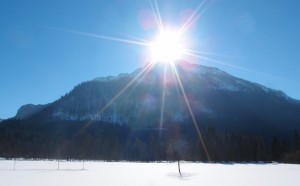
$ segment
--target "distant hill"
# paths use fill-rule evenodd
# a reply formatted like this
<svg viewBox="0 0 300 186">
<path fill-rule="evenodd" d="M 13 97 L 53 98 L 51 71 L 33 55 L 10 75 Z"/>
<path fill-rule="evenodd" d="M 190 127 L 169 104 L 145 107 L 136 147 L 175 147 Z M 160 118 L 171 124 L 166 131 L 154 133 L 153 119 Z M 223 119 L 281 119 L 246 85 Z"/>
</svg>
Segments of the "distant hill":
<svg viewBox="0 0 300 186">
<path fill-rule="evenodd" d="M 34 114 L 35 114 L 40 111 L 46 107 L 48 106 L 46 105 L 37 105 L 31 104 L 27 104 L 25 105 L 24 105 L 19 108 L 15 117 L 17 119 L 26 119 L 30 116 Z"/>
</svg>

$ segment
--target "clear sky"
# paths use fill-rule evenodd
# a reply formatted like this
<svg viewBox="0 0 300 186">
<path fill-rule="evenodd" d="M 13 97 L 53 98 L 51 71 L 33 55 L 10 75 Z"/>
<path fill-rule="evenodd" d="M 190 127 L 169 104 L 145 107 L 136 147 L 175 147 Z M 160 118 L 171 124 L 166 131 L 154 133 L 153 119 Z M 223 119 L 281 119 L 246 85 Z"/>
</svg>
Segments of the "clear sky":
<svg viewBox="0 0 300 186">
<path fill-rule="evenodd" d="M 131 72 L 145 64 L 147 60 L 148 49 L 142 46 L 93 37 L 68 31 L 67 30 L 128 39 L 140 38 L 150 40 L 154 38 L 157 30 L 151 16 L 153 0 L 90 0 L 84 1 L 68 0 L 46 0 L 42 1 L 34 0 L 0 0 L 0 118 L 6 118 L 14 116 L 21 105 L 29 103 L 38 104 L 44 104 L 54 101 L 69 91 L 77 84 L 102 76 L 115 75 L 125 72 Z M 204 7 L 200 8 L 198 13 L 202 13 L 196 22 L 186 33 L 194 50 L 210 53 L 205 56 L 217 61 L 209 61 L 201 59 L 191 60 L 203 65 L 216 67 L 238 77 L 262 84 L 268 87 L 281 90 L 293 98 L 300 99 L 300 20 L 300 0 L 211 0 L 206 2 Z M 178 27 L 196 10 L 202 0 L 156 0 L 164 24 Z"/>
</svg>

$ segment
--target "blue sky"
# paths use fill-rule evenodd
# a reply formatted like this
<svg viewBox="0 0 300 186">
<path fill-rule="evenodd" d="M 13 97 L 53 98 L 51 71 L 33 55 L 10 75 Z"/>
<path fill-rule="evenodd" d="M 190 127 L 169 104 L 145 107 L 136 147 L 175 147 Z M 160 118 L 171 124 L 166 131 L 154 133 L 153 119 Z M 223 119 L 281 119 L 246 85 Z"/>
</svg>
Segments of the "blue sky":
<svg viewBox="0 0 300 186">
<path fill-rule="evenodd" d="M 145 64 L 148 50 L 144 47 L 136 45 L 91 37 L 64 31 L 65 29 L 121 38 L 130 38 L 134 37 L 152 40 L 155 36 L 156 30 L 151 21 L 147 22 L 147 17 L 152 10 L 149 0 L 71 1 L 55 0 L 47 1 L 29 0 L 25 1 L 7 0 L 1 0 L 0 6 L 0 118 L 6 118 L 14 116 L 21 105 L 29 103 L 38 104 L 44 104 L 54 101 L 69 91 L 77 84 L 101 76 L 115 75 L 125 72 L 131 72 Z M 209 57 L 230 65 L 224 65 L 197 59 L 197 63 L 218 68 L 238 77 L 265 85 L 272 88 L 281 90 L 293 98 L 300 99 L 300 36 L 300 10 L 300 1 L 289 0 L 285 1 L 275 0 L 211 0 L 206 3 L 208 7 L 186 34 L 190 39 L 194 50 L 212 53 Z M 183 1 L 165 0 L 166 1 L 157 0 L 163 23 L 177 27 L 182 24 L 182 18 L 197 8 L 202 1 L 198 0 Z"/>
</svg>

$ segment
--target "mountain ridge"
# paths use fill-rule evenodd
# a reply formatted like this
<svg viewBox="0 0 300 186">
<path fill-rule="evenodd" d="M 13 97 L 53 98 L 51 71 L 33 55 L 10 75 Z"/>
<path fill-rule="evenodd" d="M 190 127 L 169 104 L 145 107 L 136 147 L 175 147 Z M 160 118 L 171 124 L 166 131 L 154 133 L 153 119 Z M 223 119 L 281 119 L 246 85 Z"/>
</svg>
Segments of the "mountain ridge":
<svg viewBox="0 0 300 186">
<path fill-rule="evenodd" d="M 239 83 L 244 84 L 241 82 L 244 82 L 251 83 L 256 85 L 266 92 L 271 92 L 275 93 L 279 96 L 281 96 L 287 99 L 287 100 L 300 103 L 300 101 L 289 96 L 284 92 L 280 90 L 270 88 L 260 84 L 246 80 L 236 77 L 231 75 L 226 72 L 214 67 L 201 66 L 201 65 L 194 64 L 188 63 L 186 61 L 187 66 L 198 67 L 203 67 L 209 70 L 230 76 L 236 79 L 242 81 Z M 48 104 L 43 105 L 39 104 L 38 105 L 30 104 L 31 103 L 23 105 L 18 109 L 17 113 L 14 117 L 14 118 L 21 119 L 25 119 L 31 115 L 32 115 L 39 111 L 43 110 L 43 108 L 47 107 Z M 142 71 L 143 68 L 139 68 L 134 71 L 130 73 L 121 73 L 115 76 L 113 76 L 97 77 L 91 80 L 90 80 L 86 82 L 94 81 L 107 82 L 116 80 L 122 78 L 132 78 Z M 233 91 L 237 88 L 235 87 L 227 87 L 229 89 L 231 88 L 232 92 Z M 161 67 L 162 66 L 158 67 L 161 68 Z M 227 88 L 225 87 L 223 87 L 223 88 Z"/>
<path fill-rule="evenodd" d="M 37 119 L 41 121 L 56 120 L 81 120 L 101 121 L 122 124 L 126 124 L 134 128 L 154 127 L 158 127 L 160 123 L 192 123 L 190 114 L 186 105 L 184 95 L 178 83 L 176 76 L 170 67 L 166 69 L 166 85 L 163 86 L 164 72 L 164 66 L 160 64 L 156 65 L 144 75 L 138 78 L 134 78 L 146 69 L 146 67 L 140 68 L 129 74 L 123 73 L 117 76 L 112 77 L 96 78 L 90 81 L 84 82 L 74 87 L 74 89 L 61 98 L 34 113 L 28 118 Z M 192 109 L 198 121 L 203 127 L 212 126 L 225 130 L 263 131 L 274 130 L 278 133 L 282 132 L 280 123 L 289 123 L 284 130 L 286 134 L 294 128 L 299 128 L 300 119 L 297 115 L 300 111 L 300 106 L 299 101 L 287 96 L 284 92 L 268 88 L 262 85 L 238 78 L 216 68 L 187 63 L 182 63 L 176 66 L 177 72 Z M 165 110 L 161 112 L 162 98 L 163 94 L 165 94 Z M 162 92 L 165 86 L 165 93 Z M 123 87 L 127 87 L 126 91 Z M 252 122 L 256 124 L 249 124 Z"/>
</svg>

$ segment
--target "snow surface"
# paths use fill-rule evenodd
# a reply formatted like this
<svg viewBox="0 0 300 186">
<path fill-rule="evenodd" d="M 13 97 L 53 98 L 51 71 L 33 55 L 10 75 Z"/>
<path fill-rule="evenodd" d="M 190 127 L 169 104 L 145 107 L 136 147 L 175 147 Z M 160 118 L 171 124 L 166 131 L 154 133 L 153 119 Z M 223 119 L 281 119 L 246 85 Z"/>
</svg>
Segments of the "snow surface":
<svg viewBox="0 0 300 186">
<path fill-rule="evenodd" d="M 7 186 L 61 186 L 85 186 L 94 185 L 117 186 L 122 185 L 127 186 L 140 185 L 138 186 L 146 185 L 153 186 L 157 185 L 180 186 L 198 185 L 207 186 L 217 185 L 244 186 L 251 185 L 260 186 L 280 186 L 284 185 L 295 186 L 300 184 L 300 165 L 282 164 L 221 164 L 199 163 L 191 163 L 185 162 L 181 163 L 182 178 L 178 173 L 177 168 L 177 163 L 141 163 L 119 162 L 85 162 L 83 171 L 83 162 L 68 162 L 64 161 L 59 163 L 60 170 L 58 170 L 58 161 L 17 161 L 14 168 L 14 160 L 0 160 L 0 185 Z"/>
</svg>

